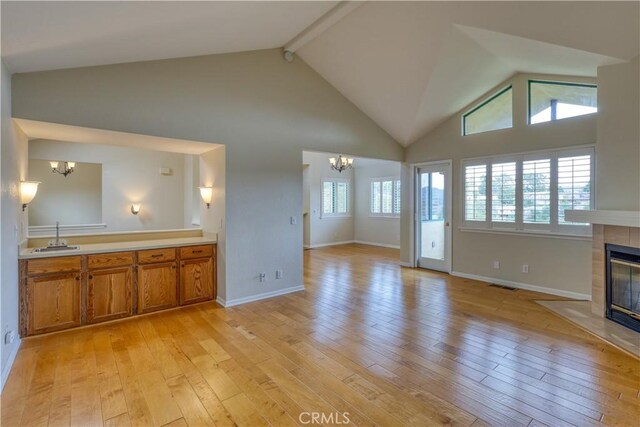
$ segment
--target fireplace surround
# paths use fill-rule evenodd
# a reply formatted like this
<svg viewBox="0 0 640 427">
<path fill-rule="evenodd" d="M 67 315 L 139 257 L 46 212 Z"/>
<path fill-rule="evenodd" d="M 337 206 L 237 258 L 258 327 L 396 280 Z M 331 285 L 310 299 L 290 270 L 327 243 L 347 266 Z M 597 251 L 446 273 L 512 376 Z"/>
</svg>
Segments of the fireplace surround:
<svg viewBox="0 0 640 427">
<path fill-rule="evenodd" d="M 607 243 L 605 247 L 606 254 L 605 259 L 605 283 L 606 300 L 605 313 L 607 318 L 630 328 L 640 333 L 640 248 L 631 247 Z"/>
</svg>

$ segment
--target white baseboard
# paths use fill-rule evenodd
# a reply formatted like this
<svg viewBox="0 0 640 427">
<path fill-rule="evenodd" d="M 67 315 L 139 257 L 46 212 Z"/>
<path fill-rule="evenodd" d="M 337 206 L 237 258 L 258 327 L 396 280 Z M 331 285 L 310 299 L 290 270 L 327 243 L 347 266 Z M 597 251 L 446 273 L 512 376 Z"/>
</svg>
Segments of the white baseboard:
<svg viewBox="0 0 640 427">
<path fill-rule="evenodd" d="M 413 267 L 412 263 L 408 262 L 400 262 L 399 265 L 403 267 L 413 268 L 414 266 Z"/>
<path fill-rule="evenodd" d="M 366 245 L 382 247 L 396 249 L 400 249 L 400 246 L 398 245 L 383 244 L 381 243 L 362 241 L 358 240 L 354 240 L 353 243 L 361 244 Z"/>
<path fill-rule="evenodd" d="M 591 295 L 544 287 L 524 283 L 489 277 L 452 271 L 450 274 L 453 276 L 476 280 L 484 282 L 506 286 L 548 294 L 579 300 L 584 300 L 591 301 Z"/>
<path fill-rule="evenodd" d="M 283 295 L 304 290 L 305 289 L 303 285 L 299 285 L 301 286 L 296 286 L 282 289 L 249 296 L 230 300 L 226 300 L 219 297 L 215 300 L 220 304 L 225 307 L 229 307 L 274 297 Z"/>
<path fill-rule="evenodd" d="M 348 241 L 333 242 L 320 244 L 311 245 L 305 246 L 310 249 L 317 248 L 333 246 L 349 244 L 357 243 L 353 239 Z"/>
<path fill-rule="evenodd" d="M 21 341 L 18 337 L 13 349 L 10 354 L 5 367 L 2 371 L 0 381 L 0 392 L 2 391 L 5 385 L 11 371 L 11 369 L 14 363 L 20 347 Z"/>
</svg>

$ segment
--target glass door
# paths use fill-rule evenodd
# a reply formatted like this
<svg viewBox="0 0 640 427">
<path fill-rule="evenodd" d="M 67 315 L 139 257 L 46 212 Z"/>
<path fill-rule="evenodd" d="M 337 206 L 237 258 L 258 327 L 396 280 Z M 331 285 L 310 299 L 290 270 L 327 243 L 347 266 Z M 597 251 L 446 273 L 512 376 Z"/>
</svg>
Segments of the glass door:
<svg viewBox="0 0 640 427">
<path fill-rule="evenodd" d="M 417 263 L 419 267 L 446 272 L 450 271 L 450 189 L 450 163 L 418 167 L 417 172 L 417 184 L 416 241 Z"/>
</svg>

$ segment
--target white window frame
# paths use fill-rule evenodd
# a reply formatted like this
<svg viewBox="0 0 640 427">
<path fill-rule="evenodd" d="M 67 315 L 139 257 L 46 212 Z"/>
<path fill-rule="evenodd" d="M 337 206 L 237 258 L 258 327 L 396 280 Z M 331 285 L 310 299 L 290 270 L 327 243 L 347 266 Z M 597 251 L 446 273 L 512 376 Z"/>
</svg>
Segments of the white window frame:
<svg viewBox="0 0 640 427">
<path fill-rule="evenodd" d="M 595 151 L 593 145 L 585 146 L 562 149 L 526 152 L 517 154 L 467 159 L 461 160 L 460 176 L 461 188 L 462 230 L 504 232 L 510 233 L 571 236 L 591 236 L 591 228 L 589 224 L 560 224 L 558 216 L 558 158 L 590 155 L 590 200 L 591 210 L 595 204 Z M 550 159 L 550 224 L 539 224 L 523 223 L 523 161 Z M 492 164 L 516 161 L 516 219 L 514 223 L 492 221 Z M 486 165 L 486 206 L 485 221 L 466 220 L 465 178 L 466 166 Z"/>
<path fill-rule="evenodd" d="M 400 176 L 391 176 L 389 177 L 376 177 L 370 179 L 369 188 L 369 217 L 374 218 L 400 218 L 401 213 L 394 213 L 395 208 L 396 186 L 396 181 L 401 181 Z M 387 181 L 392 181 L 392 213 L 383 213 L 382 210 L 382 182 Z M 371 199 L 372 201 L 372 187 L 374 182 L 380 182 L 380 203 L 381 213 L 376 213 L 372 212 Z M 402 191 L 402 182 L 401 184 L 400 193 L 399 197 L 401 197 Z"/>
<path fill-rule="evenodd" d="M 351 217 L 351 195 L 352 187 L 350 179 L 338 178 L 322 178 L 320 188 L 320 218 L 344 218 Z M 325 213 L 324 206 L 324 184 L 327 182 L 339 184 L 338 183 L 347 183 L 347 189 L 346 212 L 344 213 Z M 337 191 L 334 196 L 337 198 Z M 337 199 L 334 204 L 337 206 Z"/>
</svg>

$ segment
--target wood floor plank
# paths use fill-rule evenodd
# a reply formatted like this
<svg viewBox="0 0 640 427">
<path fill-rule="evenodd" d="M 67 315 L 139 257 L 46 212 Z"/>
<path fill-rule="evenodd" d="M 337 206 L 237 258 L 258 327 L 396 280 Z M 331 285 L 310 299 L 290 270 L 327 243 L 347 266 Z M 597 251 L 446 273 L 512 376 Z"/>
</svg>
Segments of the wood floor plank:
<svg viewBox="0 0 640 427">
<path fill-rule="evenodd" d="M 552 297 L 524 290 L 509 291 L 431 271 L 398 267 L 398 250 L 352 244 L 304 251 L 304 291 L 226 309 L 212 302 L 91 327 L 24 339 L 0 399 L 2 426 L 233 426 L 304 426 L 309 416 L 325 417 L 324 424 L 333 425 L 346 414 L 352 426 L 448 425 L 465 426 L 636 426 L 640 417 L 640 361 L 601 341 L 551 313 L 534 301 Z"/>
</svg>

